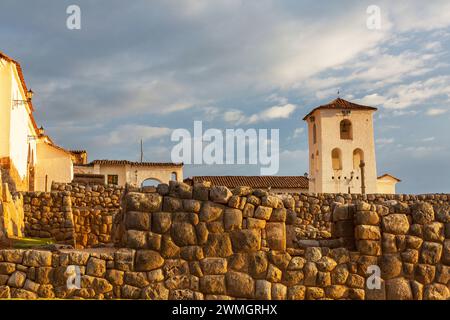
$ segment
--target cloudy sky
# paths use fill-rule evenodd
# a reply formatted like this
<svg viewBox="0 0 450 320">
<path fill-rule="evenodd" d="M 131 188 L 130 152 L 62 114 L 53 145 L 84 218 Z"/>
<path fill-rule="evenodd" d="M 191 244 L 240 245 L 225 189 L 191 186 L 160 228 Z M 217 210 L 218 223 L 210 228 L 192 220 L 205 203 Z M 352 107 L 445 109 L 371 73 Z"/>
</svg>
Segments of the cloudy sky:
<svg viewBox="0 0 450 320">
<path fill-rule="evenodd" d="M 146 161 L 170 161 L 171 142 L 170 135 L 174 128 L 193 130 L 193 120 L 203 120 L 204 128 L 280 128 L 280 175 L 301 175 L 308 170 L 306 126 L 301 119 L 312 108 L 335 98 L 339 89 L 343 98 L 379 107 L 375 120 L 375 132 L 378 174 L 388 172 L 402 179 L 397 191 L 407 193 L 450 192 L 450 1 L 380 1 L 218 0 L 102 1 L 0 0 L 0 50 L 22 62 L 28 86 L 36 92 L 34 100 L 36 118 L 58 144 L 70 149 L 87 149 L 91 160 L 104 158 L 138 160 L 140 139 L 144 139 L 144 152 Z M 185 176 L 207 174 L 259 174 L 258 166 L 185 166 Z M 73 3 L 81 7 L 81 30 L 66 29 L 66 8 Z M 368 5 L 380 6 L 382 17 L 380 30 L 372 30 L 366 27 Z"/>
</svg>

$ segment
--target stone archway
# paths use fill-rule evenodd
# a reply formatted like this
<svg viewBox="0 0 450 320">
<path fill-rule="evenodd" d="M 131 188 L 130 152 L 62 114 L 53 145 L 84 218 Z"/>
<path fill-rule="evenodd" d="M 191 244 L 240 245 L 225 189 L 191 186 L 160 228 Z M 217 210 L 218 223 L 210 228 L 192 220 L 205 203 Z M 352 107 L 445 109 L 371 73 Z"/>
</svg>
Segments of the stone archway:
<svg viewBox="0 0 450 320">
<path fill-rule="evenodd" d="M 154 178 L 146 178 L 148 179 L 144 179 L 140 185 L 142 187 L 151 187 L 149 186 L 157 187 L 158 185 L 163 183 L 158 179 Z"/>
</svg>

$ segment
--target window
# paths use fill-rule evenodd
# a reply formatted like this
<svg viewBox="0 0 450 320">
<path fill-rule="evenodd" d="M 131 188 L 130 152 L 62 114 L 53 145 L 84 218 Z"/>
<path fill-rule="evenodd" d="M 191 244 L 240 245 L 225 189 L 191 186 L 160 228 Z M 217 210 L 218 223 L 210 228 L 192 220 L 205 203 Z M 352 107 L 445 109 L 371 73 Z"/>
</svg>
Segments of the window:
<svg viewBox="0 0 450 320">
<path fill-rule="evenodd" d="M 364 154 L 362 150 L 358 148 L 353 151 L 353 169 L 355 170 L 359 170 L 360 162 L 364 160 Z"/>
<path fill-rule="evenodd" d="M 336 148 L 332 150 L 332 155 L 331 153 L 332 159 L 332 166 L 333 170 L 342 170 L 342 166 L 341 151 L 339 148 Z"/>
<path fill-rule="evenodd" d="M 313 134 L 312 132 L 313 136 L 313 144 L 316 144 L 317 142 L 317 131 L 316 124 L 314 124 L 313 127 Z"/>
<path fill-rule="evenodd" d="M 345 119 L 340 122 L 340 137 L 341 139 L 350 140 L 352 139 L 352 125 L 350 121 L 351 120 Z"/>
<path fill-rule="evenodd" d="M 110 184 L 114 185 L 118 185 L 118 175 L 108 175 L 107 178 L 107 183 Z"/>
<path fill-rule="evenodd" d="M 177 181 L 178 180 L 177 177 L 177 173 L 176 172 L 172 172 L 171 175 L 171 181 Z"/>
</svg>

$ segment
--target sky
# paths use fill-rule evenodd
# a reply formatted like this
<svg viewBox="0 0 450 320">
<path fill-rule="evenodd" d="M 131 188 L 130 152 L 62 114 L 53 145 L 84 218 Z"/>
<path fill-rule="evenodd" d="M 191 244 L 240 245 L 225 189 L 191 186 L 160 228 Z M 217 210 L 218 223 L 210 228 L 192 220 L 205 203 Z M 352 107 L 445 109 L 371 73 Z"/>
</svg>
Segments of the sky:
<svg viewBox="0 0 450 320">
<path fill-rule="evenodd" d="M 143 139 L 145 161 L 170 161 L 171 148 L 176 144 L 170 138 L 173 129 L 184 128 L 192 132 L 195 120 L 202 120 L 205 128 L 280 129 L 280 175 L 302 175 L 308 171 L 308 151 L 306 125 L 302 119 L 312 108 L 335 99 L 339 89 L 341 98 L 379 108 L 374 117 L 378 175 L 389 172 L 403 181 L 397 185 L 397 193 L 450 193 L 450 1 L 380 1 L 218 0 L 104 1 L 0 0 L 0 50 L 22 63 L 27 84 L 34 92 L 35 118 L 56 143 L 68 149 L 86 149 L 90 159 L 117 159 L 138 160 L 140 156 L 140 140 Z M 260 174 L 258 165 L 185 165 L 184 175 L 237 175 Z M 81 30 L 69 30 L 66 26 L 68 5 L 78 5 L 81 10 Z M 380 29 L 367 28 L 368 5 L 377 5 L 381 11 Z"/>
</svg>

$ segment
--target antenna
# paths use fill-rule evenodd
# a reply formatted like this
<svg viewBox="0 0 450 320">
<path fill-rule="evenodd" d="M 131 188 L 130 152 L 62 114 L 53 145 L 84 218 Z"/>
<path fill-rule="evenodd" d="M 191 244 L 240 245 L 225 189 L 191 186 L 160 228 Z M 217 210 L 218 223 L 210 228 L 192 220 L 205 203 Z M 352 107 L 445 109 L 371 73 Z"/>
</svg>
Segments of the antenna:
<svg viewBox="0 0 450 320">
<path fill-rule="evenodd" d="M 144 157 L 143 150 L 143 141 L 141 138 L 140 145 L 140 161 L 142 164 L 143 160 L 143 155 Z"/>
<path fill-rule="evenodd" d="M 340 96 L 340 90 L 338 88 L 337 95 L 339 99 Z"/>
</svg>

